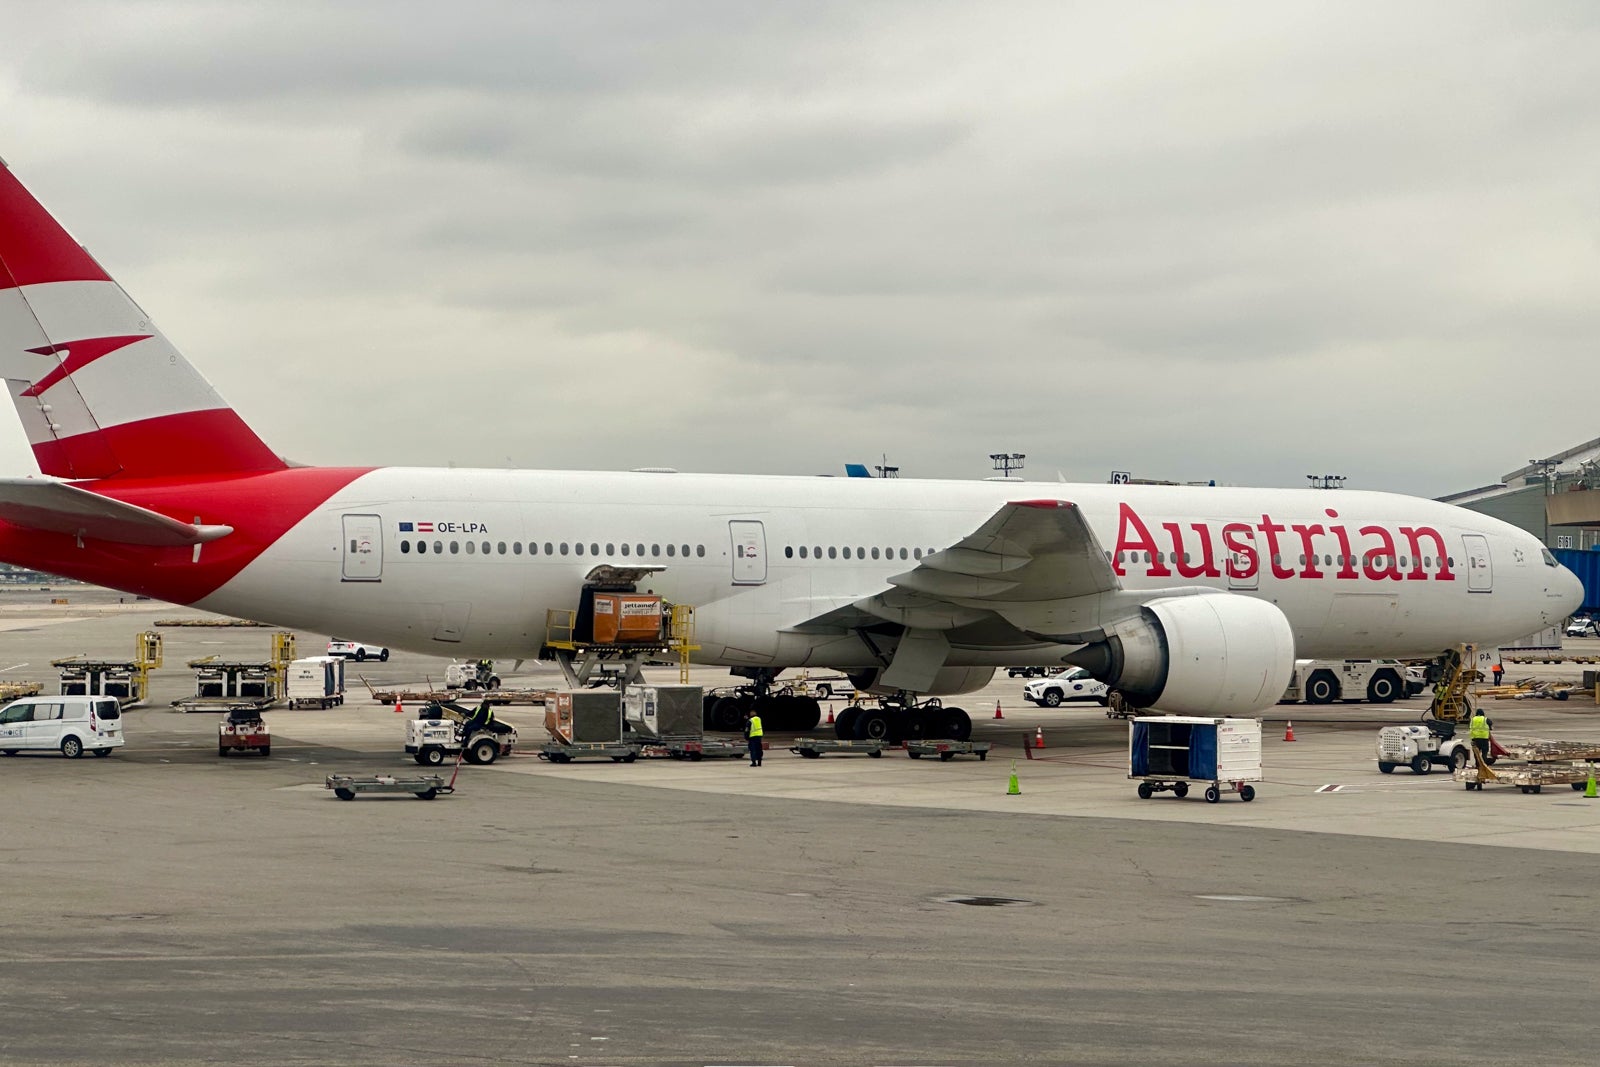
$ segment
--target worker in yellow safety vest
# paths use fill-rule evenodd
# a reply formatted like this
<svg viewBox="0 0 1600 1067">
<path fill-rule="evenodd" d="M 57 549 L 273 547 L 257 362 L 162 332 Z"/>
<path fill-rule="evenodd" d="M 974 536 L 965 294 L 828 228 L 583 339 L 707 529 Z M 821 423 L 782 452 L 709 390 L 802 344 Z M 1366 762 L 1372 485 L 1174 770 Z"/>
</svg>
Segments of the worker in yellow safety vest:
<svg viewBox="0 0 1600 1067">
<path fill-rule="evenodd" d="M 1492 724 L 1481 709 L 1475 709 L 1469 723 L 1469 736 L 1480 761 L 1487 765 L 1490 754 L 1490 729 Z"/>
<path fill-rule="evenodd" d="M 745 735 L 748 742 L 750 761 L 750 766 L 755 767 L 761 766 L 763 754 L 763 740 L 764 728 L 760 717 L 753 709 L 746 712 Z"/>
</svg>

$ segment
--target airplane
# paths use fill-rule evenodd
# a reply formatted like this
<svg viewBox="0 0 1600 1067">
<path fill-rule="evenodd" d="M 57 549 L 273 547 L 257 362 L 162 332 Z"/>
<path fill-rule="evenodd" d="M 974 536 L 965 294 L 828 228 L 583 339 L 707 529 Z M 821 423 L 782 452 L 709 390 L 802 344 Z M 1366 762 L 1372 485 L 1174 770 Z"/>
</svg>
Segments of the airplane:
<svg viewBox="0 0 1600 1067">
<path fill-rule="evenodd" d="M 970 735 L 970 715 L 941 699 L 980 690 L 1000 667 L 1057 663 L 1084 666 L 1135 707 L 1190 714 L 1253 715 L 1276 703 L 1298 658 L 1430 657 L 1463 641 L 1492 646 L 1559 623 L 1582 603 L 1582 585 L 1534 536 L 1493 518 L 1438 502 L 1372 491 L 720 475 L 683 473 L 299 466 L 264 444 L 110 276 L 0 163 L 0 369 L 43 476 L 0 479 L 0 559 L 132 593 L 287 627 L 345 634 L 411 652 L 499 658 L 551 656 L 546 611 L 577 609 L 596 588 L 643 590 L 695 609 L 695 663 L 726 667 L 751 682 L 744 704 L 815 727 L 819 705 L 773 691 L 778 674 L 791 667 L 842 670 L 863 690 L 890 695 L 881 707 L 847 708 L 835 731 L 860 738 Z"/>
</svg>

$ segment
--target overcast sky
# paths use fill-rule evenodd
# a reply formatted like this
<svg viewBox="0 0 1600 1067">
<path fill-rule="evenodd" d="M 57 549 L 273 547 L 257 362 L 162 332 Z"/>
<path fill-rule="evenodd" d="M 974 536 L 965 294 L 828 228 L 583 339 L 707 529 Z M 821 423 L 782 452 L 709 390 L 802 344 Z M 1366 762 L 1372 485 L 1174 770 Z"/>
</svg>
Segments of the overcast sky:
<svg viewBox="0 0 1600 1067">
<path fill-rule="evenodd" d="M 1144 477 L 1301 487 L 1308 472 L 1346 474 L 1352 486 L 1434 495 L 1484 484 L 1530 459 L 1600 435 L 1600 4 L 1574 3 L 1117 4 L 1019 3 L 157 3 L 63 1 L 7 7 L 0 53 L 0 154 L 273 447 L 301 462 L 826 473 L 886 456 L 909 477 L 984 477 L 992 451 L 1027 453 L 1027 476 L 1103 482 L 1114 468 Z M 36 471 L 15 418 L 0 419 L 0 473 Z"/>
</svg>

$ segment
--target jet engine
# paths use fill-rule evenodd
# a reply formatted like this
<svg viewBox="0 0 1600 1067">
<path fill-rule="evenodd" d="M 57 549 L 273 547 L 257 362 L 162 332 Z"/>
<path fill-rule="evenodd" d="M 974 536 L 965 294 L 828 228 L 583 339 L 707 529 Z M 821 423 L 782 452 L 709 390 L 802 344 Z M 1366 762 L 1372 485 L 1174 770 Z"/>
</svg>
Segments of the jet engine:
<svg viewBox="0 0 1600 1067">
<path fill-rule="evenodd" d="M 979 691 L 989 684 L 995 672 L 993 667 L 944 667 L 937 672 L 932 687 L 924 695 L 955 695 Z M 849 676 L 857 691 L 893 695 L 897 690 L 878 686 L 877 681 L 883 672 L 877 668 L 852 671 Z"/>
<path fill-rule="evenodd" d="M 1106 627 L 1106 637 L 1065 657 L 1124 694 L 1132 704 L 1173 713 L 1208 715 L 1248 715 L 1261 712 L 1281 700 L 1294 666 L 1294 636 L 1284 613 L 1271 603 L 1230 593 L 1154 599 L 1143 604 L 1139 612 Z"/>
</svg>

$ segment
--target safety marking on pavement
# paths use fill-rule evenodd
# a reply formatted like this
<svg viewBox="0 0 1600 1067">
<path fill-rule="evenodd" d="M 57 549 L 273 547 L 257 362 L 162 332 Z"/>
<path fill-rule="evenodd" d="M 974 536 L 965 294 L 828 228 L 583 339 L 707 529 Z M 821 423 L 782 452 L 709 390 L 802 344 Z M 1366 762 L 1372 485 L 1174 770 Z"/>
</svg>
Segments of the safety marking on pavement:
<svg viewBox="0 0 1600 1067">
<path fill-rule="evenodd" d="M 1341 784 L 1325 784 L 1313 791 L 1320 794 L 1341 792 L 1345 790 L 1345 786 Z"/>
</svg>

